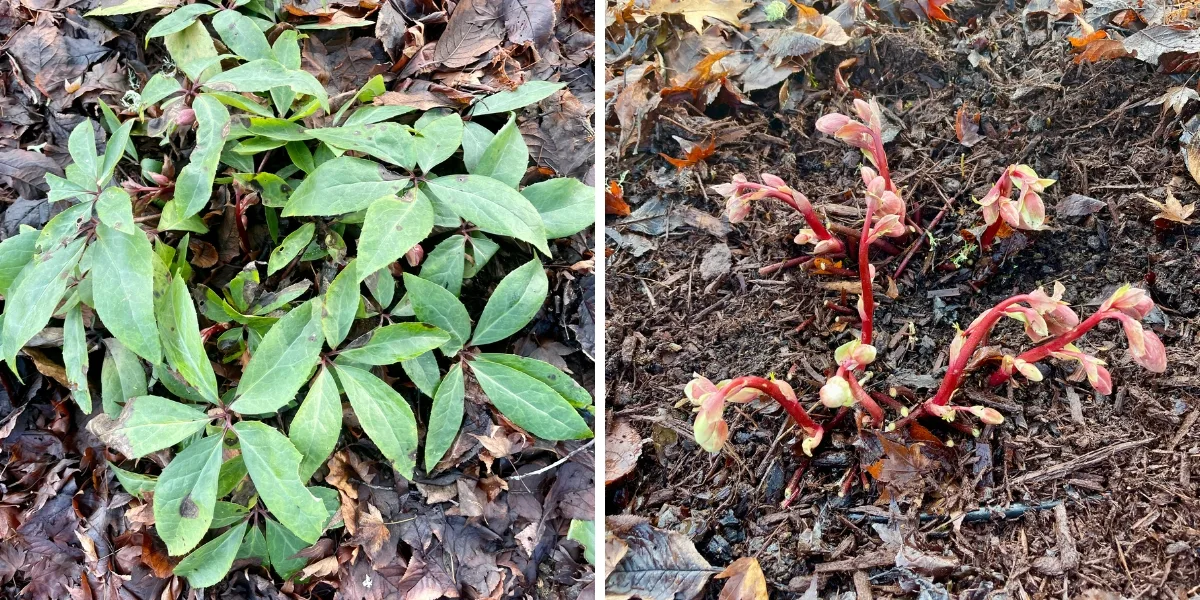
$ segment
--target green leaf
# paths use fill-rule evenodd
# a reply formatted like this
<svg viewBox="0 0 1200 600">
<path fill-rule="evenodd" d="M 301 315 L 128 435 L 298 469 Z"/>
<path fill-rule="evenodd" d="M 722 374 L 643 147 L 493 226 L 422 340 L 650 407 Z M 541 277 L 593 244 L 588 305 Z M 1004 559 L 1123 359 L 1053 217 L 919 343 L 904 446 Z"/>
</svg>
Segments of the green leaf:
<svg viewBox="0 0 1200 600">
<path fill-rule="evenodd" d="M 139 94 L 140 98 L 140 106 L 147 107 L 154 105 L 166 98 L 178 92 L 182 91 L 182 86 L 173 76 L 169 76 L 163 73 L 155 73 L 148 81 Z"/>
<path fill-rule="evenodd" d="M 312 153 L 303 142 L 289 142 L 285 147 L 291 161 L 305 173 L 312 174 L 316 167 Z"/>
<path fill-rule="evenodd" d="M 584 520 L 572 519 L 568 531 L 567 539 L 574 540 L 584 547 L 584 558 L 591 564 L 595 565 L 595 522 L 591 520 Z"/>
<path fill-rule="evenodd" d="M 244 522 L 202 546 L 177 564 L 174 570 L 175 575 L 186 578 L 192 588 L 205 588 L 215 585 L 225 578 L 231 568 L 246 532 L 248 524 Z"/>
<path fill-rule="evenodd" d="M 545 301 L 548 291 L 548 280 L 540 261 L 535 258 L 504 277 L 490 296 L 477 323 L 472 341 L 472 345 L 481 345 L 502 340 L 522 329 L 537 313 Z"/>
<path fill-rule="evenodd" d="M 214 64 L 208 59 L 215 59 L 218 55 L 211 36 L 203 24 L 194 20 L 191 24 L 177 31 L 165 35 L 164 42 L 170 56 L 191 81 L 201 81 L 214 74 L 219 73 L 221 68 L 219 64 Z"/>
<path fill-rule="evenodd" d="M 331 159 L 317 167 L 292 194 L 282 213 L 284 217 L 297 216 L 335 216 L 366 209 L 373 201 L 386 196 L 395 196 L 408 185 L 409 180 L 395 175 L 376 163 L 368 160 L 344 156 Z"/>
<path fill-rule="evenodd" d="M 324 110 L 330 110 L 327 92 L 321 83 L 309 73 L 298 69 L 288 69 L 275 60 L 257 59 L 243 64 L 209 79 L 204 86 L 221 91 L 254 92 L 266 92 L 275 87 L 284 86 L 291 88 L 295 93 L 313 96 Z"/>
<path fill-rule="evenodd" d="M 38 238 L 35 249 L 42 252 L 64 247 L 77 238 L 84 224 L 91 219 L 94 202 L 86 201 L 69 207 L 53 217 L 43 228 Z"/>
<path fill-rule="evenodd" d="M 204 94 L 215 98 L 223 104 L 229 106 L 263 117 L 273 117 L 274 115 L 270 108 L 242 94 L 230 92 L 209 91 Z"/>
<path fill-rule="evenodd" d="M 20 349 L 46 326 L 64 295 L 70 275 L 83 253 L 85 240 L 77 239 L 66 247 L 42 253 L 34 258 L 18 275 L 5 298 L 3 323 L 0 327 L 0 353 L 15 371 L 15 356 Z"/>
<path fill-rule="evenodd" d="M 106 129 L 111 134 L 110 142 L 114 141 L 119 142 L 124 141 L 124 153 L 137 161 L 137 154 L 136 149 L 130 140 L 128 135 L 131 130 L 134 123 L 133 118 L 123 124 L 119 121 L 116 115 L 102 99 L 98 103 L 101 110 L 103 123 Z M 108 150 L 106 145 L 105 161 L 107 164 L 108 158 Z M 118 150 L 121 146 L 113 144 Z"/>
<path fill-rule="evenodd" d="M 137 356 L 115 338 L 109 338 L 104 340 L 107 351 L 102 364 L 101 381 L 102 405 L 105 413 L 113 417 L 119 415 L 123 404 L 130 398 L 147 395 L 147 380 L 145 371 Z"/>
<path fill-rule="evenodd" d="M 87 427 L 106 444 L 130 458 L 139 458 L 153 452 L 173 446 L 201 431 L 213 418 L 191 406 L 153 395 L 130 397 L 116 420 L 104 415 L 96 415 Z"/>
<path fill-rule="evenodd" d="M 87 377 L 88 365 L 88 352 L 86 334 L 83 323 L 81 305 L 77 304 L 67 312 L 64 324 L 62 353 L 66 376 L 69 383 L 71 394 L 85 414 L 91 413 L 92 407 L 92 401 L 88 387 Z"/>
<path fill-rule="evenodd" d="M 289 428 L 289 438 L 303 456 L 298 470 L 301 481 L 308 481 L 328 458 L 336 446 L 341 431 L 342 419 L 342 411 L 339 391 L 332 374 L 323 366 L 311 383 L 308 392 L 296 413 Z"/>
<path fill-rule="evenodd" d="M 343 350 L 338 357 L 360 364 L 382 366 L 414 359 L 423 354 L 439 347 L 451 340 L 450 335 L 435 326 L 423 323 L 396 323 L 373 330 L 367 342 L 359 347 Z"/>
<path fill-rule="evenodd" d="M 160 215 L 159 224 L 159 230 L 173 230 L 194 232 L 200 234 L 208 233 L 208 229 L 199 215 L 182 216 L 180 205 L 174 200 L 166 202 Z"/>
<path fill-rule="evenodd" d="M 264 566 L 270 566 L 271 560 L 266 554 L 266 539 L 263 535 L 263 530 L 252 526 L 246 530 L 246 538 L 241 540 L 241 546 L 238 547 L 238 556 L 234 556 L 234 560 L 258 560 L 258 563 Z"/>
<path fill-rule="evenodd" d="M 430 413 L 425 445 L 425 473 L 431 473 L 436 465 L 450 448 L 460 428 L 464 412 L 464 384 L 461 364 L 454 364 L 437 387 Z"/>
<path fill-rule="evenodd" d="M 434 396 L 439 383 L 440 372 L 436 358 L 432 352 L 427 352 L 413 359 L 402 361 L 401 365 L 406 374 L 422 393 L 430 397 Z"/>
<path fill-rule="evenodd" d="M 197 3 L 178 8 L 155 23 L 146 34 L 146 40 L 147 46 L 150 39 L 163 36 L 181 31 L 194 23 L 201 16 L 216 12 L 218 7 L 202 3 Z"/>
<path fill-rule="evenodd" d="M 229 49 L 239 56 L 247 60 L 255 60 L 262 59 L 275 61 L 275 57 L 271 47 L 262 31 L 258 27 L 254 20 L 241 14 L 235 10 L 227 9 L 219 12 L 212 19 L 213 29 Z"/>
<path fill-rule="evenodd" d="M 404 398 L 387 384 L 367 371 L 344 365 L 335 365 L 336 374 L 364 431 L 379 448 L 382 454 L 392 462 L 395 469 L 408 480 L 412 479 L 415 462 L 414 456 L 418 446 L 415 416 Z"/>
<path fill-rule="evenodd" d="M 318 302 L 311 300 L 292 310 L 276 322 L 259 344 L 244 371 L 235 393 L 235 400 L 230 406 L 231 410 L 244 414 L 263 414 L 272 413 L 295 398 L 298 391 L 308 379 L 317 363 L 322 345 L 320 310 Z"/>
<path fill-rule="evenodd" d="M 10 288 L 22 270 L 32 261 L 36 243 L 39 237 L 39 232 L 24 225 L 19 233 L 0 242 L 0 295 L 8 297 Z"/>
<path fill-rule="evenodd" d="M 156 313 L 165 357 L 174 369 L 209 402 L 218 403 L 216 378 L 201 339 L 195 307 L 182 277 L 176 276 L 156 304 Z"/>
<path fill-rule="evenodd" d="M 100 221 L 109 227 L 121 233 L 128 234 L 140 233 L 133 222 L 131 198 L 125 190 L 119 187 L 109 187 L 100 194 L 95 205 L 96 214 Z"/>
<path fill-rule="evenodd" d="M 93 181 L 98 180 L 99 166 L 97 162 L 96 142 L 93 122 L 89 119 L 83 119 L 72 131 L 68 140 L 68 151 L 75 165 L 80 168 L 83 173 Z"/>
<path fill-rule="evenodd" d="M 463 154 L 463 160 L 468 172 L 474 173 L 481 157 L 496 134 L 476 122 L 469 122 L 465 124 L 462 144 Z"/>
<path fill-rule="evenodd" d="M 289 530 L 270 518 L 265 518 L 266 544 L 270 562 L 273 568 L 278 575 L 286 580 L 304 568 L 308 561 L 305 557 L 293 558 L 296 554 L 310 545 L 294 535 Z"/>
<path fill-rule="evenodd" d="M 430 120 L 417 128 L 413 146 L 416 160 L 422 171 L 426 173 L 452 156 L 461 145 L 463 133 L 463 121 L 457 113 L 451 113 L 444 116 Z"/>
<path fill-rule="evenodd" d="M 150 492 L 154 490 L 157 482 L 157 478 L 124 470 L 109 462 L 107 467 L 113 472 L 123 489 L 132 496 L 140 498 L 143 492 Z"/>
<path fill-rule="evenodd" d="M 414 153 L 414 142 L 407 126 L 392 122 L 306 130 L 310 136 L 337 148 L 361 152 L 389 163 L 408 169 L 412 169 L 416 161 Z"/>
<path fill-rule="evenodd" d="M 438 244 L 425 258 L 421 264 L 420 277 L 437 284 L 445 288 L 457 297 L 460 293 L 465 273 L 466 257 L 466 235 L 453 235 Z"/>
<path fill-rule="evenodd" d="M 299 44 L 299 32 L 292 30 L 286 30 L 279 34 L 272 46 L 275 59 L 287 68 L 292 69 L 300 69 L 302 61 L 301 50 Z M 271 88 L 271 97 L 280 115 L 286 115 L 295 100 L 296 92 L 285 86 Z"/>
<path fill-rule="evenodd" d="M 192 105 L 197 121 L 196 144 L 192 151 L 189 164 L 183 167 L 176 182 L 174 200 L 181 212 L 176 217 L 177 221 L 165 224 L 161 223 L 165 216 L 160 218 L 160 229 L 172 229 L 183 219 L 197 214 L 208 205 L 212 194 L 212 188 L 222 149 L 228 135 L 230 120 L 229 112 L 220 101 L 207 95 L 201 94 L 194 99 Z"/>
<path fill-rule="evenodd" d="M 524 83 L 515 90 L 497 93 L 486 97 L 475 104 L 470 113 L 473 116 L 478 116 L 514 110 L 540 101 L 548 97 L 557 91 L 567 86 L 563 83 L 556 83 L 545 81 L 535 80 Z"/>
<path fill-rule="evenodd" d="M 481 232 L 471 232 L 469 241 L 470 243 L 470 260 L 466 261 L 464 272 L 464 278 L 473 278 L 489 262 L 499 249 L 499 245 Z"/>
<path fill-rule="evenodd" d="M 451 339 L 440 348 L 447 357 L 453 355 L 465 344 L 471 333 L 471 321 L 465 306 L 451 293 L 438 285 L 406 272 L 403 276 L 405 287 L 417 318 L 441 329 L 450 335 Z"/>
<path fill-rule="evenodd" d="M 164 8 L 169 8 L 175 5 L 169 0 L 127 0 L 117 5 L 96 9 L 85 13 L 84 17 L 93 17 L 122 15 Z"/>
<path fill-rule="evenodd" d="M 221 501 L 219 500 L 215 503 L 212 521 L 210 523 L 209 529 L 215 529 L 229 526 L 244 520 L 249 511 L 247 507 L 231 502 Z M 221 497 L 218 489 L 218 497 Z"/>
<path fill-rule="evenodd" d="M 490 177 L 506 184 L 515 189 L 519 184 L 527 169 L 529 158 L 529 152 L 513 115 L 488 144 L 471 173 Z"/>
<path fill-rule="evenodd" d="M 398 259 L 428 236 L 434 227 L 434 214 L 432 205 L 428 199 L 413 189 L 401 196 L 384 196 L 371 203 L 367 210 L 358 244 L 358 271 L 363 277 L 387 266 Z"/>
<path fill-rule="evenodd" d="M 289 120 L 276 118 L 261 118 L 251 117 L 247 130 L 252 134 L 286 142 L 311 140 L 310 132 L 299 125 Z"/>
<path fill-rule="evenodd" d="M 364 281 L 368 288 L 372 296 L 378 304 L 381 310 L 385 310 L 390 307 L 394 298 L 395 288 L 395 280 L 389 269 L 385 267 L 369 275 Z"/>
<path fill-rule="evenodd" d="M 102 187 L 108 183 L 113 175 L 116 167 L 120 160 L 132 146 L 129 138 L 136 119 L 130 119 L 124 123 L 112 133 L 106 144 L 103 162 L 98 175 L 98 185 Z"/>
<path fill-rule="evenodd" d="M 584 420 L 566 400 L 547 385 L 532 377 L 509 367 L 484 360 L 469 363 L 480 386 L 491 401 L 503 414 L 519 426 L 536 436 L 550 441 L 589 438 L 592 434 Z"/>
<path fill-rule="evenodd" d="M 524 188 L 521 193 L 535 208 L 541 216 L 548 239 L 567 237 L 585 229 L 592 227 L 595 223 L 595 189 L 573 178 L 556 178 L 533 184 Z"/>
<path fill-rule="evenodd" d="M 527 242 L 546 254 L 550 253 L 541 219 L 533 205 L 512 187 L 489 177 L 477 175 L 453 175 L 434 179 L 423 184 L 422 189 L 462 218 L 475 224 L 481 231 L 513 237 Z"/>
<path fill-rule="evenodd" d="M 244 459 L 240 453 L 232 458 L 223 462 L 218 478 L 217 497 L 220 498 L 228 495 L 238 488 L 240 483 L 246 478 L 247 474 Z"/>
<path fill-rule="evenodd" d="M 279 246 L 272 251 L 268 263 L 268 275 L 272 275 L 286 266 L 311 242 L 315 232 L 315 225 L 311 223 L 305 223 L 288 235 Z"/>
<path fill-rule="evenodd" d="M 248 472 L 257 492 L 270 511 L 279 521 L 299 538 L 314 544 L 324 529 L 327 516 L 322 504 L 304 485 L 299 476 L 299 466 L 303 456 L 285 436 L 273 428 L 260 422 L 243 421 L 234 425 Z"/>
<path fill-rule="evenodd" d="M 125 346 L 151 363 L 161 362 L 162 352 L 155 317 L 153 281 L 153 250 L 144 233 L 139 230 L 132 234 L 123 233 L 102 224 L 96 228 L 97 240 L 94 246 L 91 270 L 96 281 L 104 283 L 93 287 L 93 298 L 97 314 L 108 330 Z"/>
<path fill-rule="evenodd" d="M 477 359 L 500 364 L 521 372 L 540 381 L 548 386 L 556 392 L 575 408 L 586 408 L 593 404 L 591 395 L 571 377 L 553 365 L 543 361 L 511 354 L 491 353 L 483 353 L 478 355 Z"/>
<path fill-rule="evenodd" d="M 162 472 L 156 485 L 153 507 L 156 528 L 159 536 L 166 543 L 169 554 L 176 556 L 187 553 L 195 547 L 205 535 L 212 520 L 216 499 L 217 482 L 223 455 L 223 435 L 215 435 L 198 440 L 180 452 Z"/>
<path fill-rule="evenodd" d="M 347 118 L 343 125 L 345 127 L 381 122 L 416 111 L 413 107 L 393 105 L 394 106 L 367 106 L 359 108 Z"/>
<path fill-rule="evenodd" d="M 347 336 L 352 325 L 360 303 L 359 282 L 356 259 L 349 262 L 328 286 L 325 293 L 321 319 L 321 329 L 330 348 L 335 349 Z"/>
</svg>

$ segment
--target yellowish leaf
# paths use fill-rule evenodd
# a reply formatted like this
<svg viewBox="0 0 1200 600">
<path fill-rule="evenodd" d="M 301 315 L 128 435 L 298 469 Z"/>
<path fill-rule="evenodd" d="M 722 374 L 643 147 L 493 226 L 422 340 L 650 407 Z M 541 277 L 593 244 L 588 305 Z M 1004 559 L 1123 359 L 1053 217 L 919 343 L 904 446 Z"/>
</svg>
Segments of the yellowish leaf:
<svg viewBox="0 0 1200 600">
<path fill-rule="evenodd" d="M 757 560 L 752 557 L 742 557 L 731 564 L 715 578 L 725 578 L 729 580 L 719 594 L 719 600 L 768 600 L 769 596 L 767 591 L 765 577 Z"/>
</svg>

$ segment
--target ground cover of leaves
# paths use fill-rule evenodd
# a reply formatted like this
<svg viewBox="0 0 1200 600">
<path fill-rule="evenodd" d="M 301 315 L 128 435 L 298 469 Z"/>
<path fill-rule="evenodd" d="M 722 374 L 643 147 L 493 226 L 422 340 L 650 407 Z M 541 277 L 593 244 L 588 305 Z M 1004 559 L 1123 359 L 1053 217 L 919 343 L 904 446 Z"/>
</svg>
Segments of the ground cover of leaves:
<svg viewBox="0 0 1200 600">
<path fill-rule="evenodd" d="M 771 597 L 1072 598 L 1182 598 L 1200 592 L 1200 503 L 1195 485 L 1200 391 L 1195 353 L 1200 313 L 1196 225 L 1155 226 L 1168 191 L 1186 207 L 1200 194 L 1185 157 L 1198 103 L 1177 112 L 1158 101 L 1167 94 L 1189 97 L 1187 76 L 1168 76 L 1133 58 L 1076 63 L 1063 25 L 1047 24 L 1019 5 L 955 3 L 947 7 L 959 24 L 950 26 L 874 24 L 844 46 L 820 49 L 808 63 L 782 65 L 802 73 L 761 92 L 744 92 L 740 63 L 716 68 L 701 96 L 623 95 L 639 81 L 639 61 L 607 64 L 614 82 L 609 84 L 607 164 L 612 165 L 607 238 L 607 451 L 610 560 L 656 556 L 679 569 L 658 585 L 715 599 L 725 583 L 708 579 L 739 558 L 756 557 Z M 1059 365 L 1040 383 L 992 390 L 974 378 L 964 390 L 971 402 L 1000 409 L 1007 421 L 973 439 L 926 421 L 932 431 L 892 435 L 883 448 L 859 437 L 847 423 L 835 428 L 810 461 L 800 453 L 781 409 L 753 404 L 730 414 L 731 442 L 720 455 L 709 455 L 692 442 L 690 408 L 677 406 L 694 371 L 716 380 L 746 374 L 786 378 L 811 406 L 833 349 L 850 338 L 824 303 L 841 297 L 823 286 L 839 279 L 788 269 L 760 275 L 759 269 L 804 254 L 791 240 L 803 220 L 786 206 L 758 203 L 747 221 L 731 228 L 723 218 L 724 200 L 706 188 L 738 173 L 779 175 L 838 222 L 856 227 L 859 153 L 814 132 L 816 118 L 848 107 L 851 94 L 878 98 L 896 135 L 887 147 L 893 171 L 909 202 L 922 205 L 923 226 L 947 210 L 875 316 L 881 356 L 871 390 L 905 385 L 926 398 L 943 370 L 953 329 L 1009 295 L 1062 280 L 1074 308 L 1086 314 L 1123 281 L 1146 286 L 1160 309 L 1150 324 L 1167 345 L 1169 368 L 1163 376 L 1148 376 L 1127 358 L 1117 327 L 1089 335 L 1114 370 L 1115 394 L 1101 397 Z M 965 251 L 961 231 L 983 222 L 970 197 L 982 197 L 1004 166 L 1023 162 L 1059 182 L 1046 192 L 1051 229 L 1026 238 L 1012 236 L 992 258 Z M 664 42 L 663 60 L 698 63 L 705 52 L 761 42 L 764 36 L 724 36 L 719 25 Z M 752 32 L 766 26 L 757 3 L 740 17 Z M 682 170 L 659 156 L 686 157 L 695 145 L 707 150 Z M 999 330 L 993 343 L 1014 345 L 1022 336 L 1016 328 Z M 631 579 L 609 577 L 609 596 L 621 597 Z M 744 582 L 753 569 L 730 569 Z M 849 473 L 849 494 L 839 494 Z"/>
<path fill-rule="evenodd" d="M 523 433 L 476 402 L 468 402 L 463 429 L 453 451 L 459 463 L 431 481 L 399 479 L 353 426 L 317 476 L 341 493 L 344 528 L 301 553 L 306 563 L 302 576 L 284 583 L 250 559 L 237 561 L 229 578 L 203 592 L 206 599 L 510 597 L 569 598 L 592 594 L 593 572 L 577 542 L 566 539 L 571 519 L 593 519 L 593 453 L 585 442 L 548 443 Z M 517 124 L 536 164 L 530 178 L 575 177 L 594 185 L 590 119 L 593 111 L 594 11 L 590 3 L 516 0 L 502 3 L 364 2 L 289 2 L 281 3 L 295 25 L 307 25 L 302 64 L 335 97 L 360 89 L 371 77 L 384 76 L 387 102 L 425 109 L 465 106 L 475 98 L 535 80 L 563 82 L 567 88 L 520 114 Z M 152 530 L 151 504 L 130 496 L 115 480 L 106 460 L 115 457 L 85 428 L 88 420 L 66 393 L 60 330 L 47 329 L 19 360 L 19 378 L 5 369 L 0 383 L 0 598 L 200 598 L 172 573 L 173 561 Z M 15 235 L 21 225 L 40 227 L 64 206 L 47 202 L 46 174 L 63 175 L 69 132 L 86 119 L 100 120 L 99 101 L 121 109 L 152 75 L 173 69 L 159 40 L 143 45 L 153 12 L 99 19 L 81 15 L 117 3 L 92 0 L 0 0 L 0 239 Z M 590 236 L 579 235 L 562 242 L 548 267 L 551 295 L 528 330 L 508 343 L 513 352 L 550 362 L 573 373 L 582 385 L 594 392 L 594 284 Z M 232 204 L 221 214 L 206 214 L 212 233 L 191 237 L 189 259 L 199 281 L 224 285 L 254 257 L 266 260 L 267 224 L 251 220 L 248 239 L 239 239 Z M 479 304 L 499 278 L 483 273 L 461 296 Z M 154 152 L 181 159 L 190 149 L 167 146 Z M 151 471 L 167 462 L 165 453 L 142 462 Z"/>
</svg>

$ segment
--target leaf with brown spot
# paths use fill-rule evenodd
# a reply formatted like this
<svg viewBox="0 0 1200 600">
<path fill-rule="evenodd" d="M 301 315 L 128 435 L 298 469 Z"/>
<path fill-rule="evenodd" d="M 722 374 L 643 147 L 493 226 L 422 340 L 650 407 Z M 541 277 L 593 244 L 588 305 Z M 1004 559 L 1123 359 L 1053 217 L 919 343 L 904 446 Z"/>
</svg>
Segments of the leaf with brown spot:
<svg viewBox="0 0 1200 600">
<path fill-rule="evenodd" d="M 769 596 L 766 586 L 765 576 L 756 558 L 750 557 L 743 557 L 735 561 L 719 574 L 714 577 L 718 579 L 729 579 L 719 594 L 719 600 L 768 600 Z"/>
</svg>

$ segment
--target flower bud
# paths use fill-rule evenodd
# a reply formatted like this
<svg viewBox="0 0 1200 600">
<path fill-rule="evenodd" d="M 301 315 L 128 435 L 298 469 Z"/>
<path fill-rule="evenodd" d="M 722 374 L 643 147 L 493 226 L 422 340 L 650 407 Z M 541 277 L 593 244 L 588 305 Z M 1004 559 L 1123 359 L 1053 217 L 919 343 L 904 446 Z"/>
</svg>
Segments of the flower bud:
<svg viewBox="0 0 1200 600">
<path fill-rule="evenodd" d="M 971 406 L 968 410 L 983 422 L 983 423 L 993 425 L 998 425 L 1003 423 L 1004 417 L 997 411 L 991 408 L 980 406 Z"/>
<path fill-rule="evenodd" d="M 837 408 L 845 406 L 853 406 L 854 402 L 854 397 L 848 382 L 842 376 L 836 375 L 827 380 L 820 390 L 820 400 L 823 405 L 830 408 Z"/>
<path fill-rule="evenodd" d="M 177 115 L 175 119 L 176 126 L 188 126 L 196 121 L 195 113 L 193 109 L 189 108 L 183 108 Z"/>
</svg>

